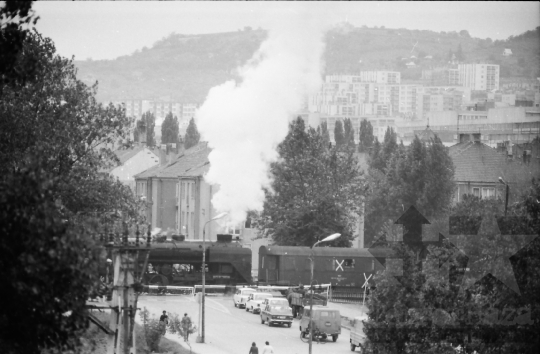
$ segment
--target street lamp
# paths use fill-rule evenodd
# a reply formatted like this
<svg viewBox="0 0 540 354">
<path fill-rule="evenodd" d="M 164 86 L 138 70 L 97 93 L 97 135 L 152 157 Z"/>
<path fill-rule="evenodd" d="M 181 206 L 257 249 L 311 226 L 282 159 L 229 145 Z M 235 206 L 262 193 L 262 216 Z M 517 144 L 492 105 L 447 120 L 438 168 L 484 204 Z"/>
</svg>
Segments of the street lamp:
<svg viewBox="0 0 540 354">
<path fill-rule="evenodd" d="M 509 196 L 509 187 L 508 183 L 506 183 L 502 177 L 499 177 L 498 179 L 500 183 L 506 185 L 506 189 L 505 204 L 505 218 L 507 215 L 508 198 Z"/>
<path fill-rule="evenodd" d="M 205 267 L 205 228 L 207 224 L 211 222 L 221 218 L 229 214 L 225 212 L 219 214 L 208 221 L 203 225 L 203 244 L 202 251 L 203 249 L 202 268 L 202 281 L 201 304 L 201 330 L 200 334 L 196 339 L 196 343 L 205 343 L 205 324 L 204 320 L 205 316 L 205 272 L 206 274 Z"/>
<path fill-rule="evenodd" d="M 309 323 L 310 332 L 309 337 L 309 354 L 313 353 L 312 352 L 312 345 L 313 333 L 314 331 L 312 325 L 312 318 L 313 296 L 313 284 L 314 262 L 314 248 L 320 243 L 325 242 L 332 241 L 340 237 L 342 235 L 339 233 L 335 233 L 314 244 L 311 249 L 311 255 L 310 259 L 311 263 L 311 269 L 310 292 L 310 300 Z"/>
</svg>

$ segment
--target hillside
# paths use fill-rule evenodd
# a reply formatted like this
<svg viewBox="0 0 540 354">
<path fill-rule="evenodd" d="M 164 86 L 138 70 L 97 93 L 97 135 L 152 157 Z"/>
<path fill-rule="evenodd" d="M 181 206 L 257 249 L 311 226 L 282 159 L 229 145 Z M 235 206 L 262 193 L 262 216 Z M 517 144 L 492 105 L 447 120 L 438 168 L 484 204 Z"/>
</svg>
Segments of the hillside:
<svg viewBox="0 0 540 354">
<path fill-rule="evenodd" d="M 267 35 L 265 31 L 248 29 L 243 31 L 192 36 L 173 34 L 157 42 L 150 48 L 145 48 L 130 55 L 111 60 L 88 61 L 76 61 L 80 78 L 87 83 L 99 82 L 98 100 L 116 100 L 130 98 L 152 98 L 167 97 L 186 102 L 202 102 L 211 87 L 236 78 L 236 68 L 246 62 L 258 48 Z M 515 77 L 532 78 L 540 76 L 540 28 L 506 40 L 494 42 L 490 39 L 471 38 L 466 31 L 448 33 L 416 30 L 357 27 L 342 25 L 329 32 L 326 37 L 325 74 L 353 73 L 363 70 L 396 70 L 401 72 L 404 80 L 419 80 L 423 69 L 444 66 L 448 61 L 450 51 L 457 53 L 461 45 L 464 62 L 487 62 L 501 65 L 501 77 Z M 418 67 L 414 69 L 406 69 L 405 64 L 412 55 Z M 502 55 L 504 48 L 512 49 L 513 55 L 508 57 Z M 433 59 L 425 59 L 429 55 Z"/>
</svg>

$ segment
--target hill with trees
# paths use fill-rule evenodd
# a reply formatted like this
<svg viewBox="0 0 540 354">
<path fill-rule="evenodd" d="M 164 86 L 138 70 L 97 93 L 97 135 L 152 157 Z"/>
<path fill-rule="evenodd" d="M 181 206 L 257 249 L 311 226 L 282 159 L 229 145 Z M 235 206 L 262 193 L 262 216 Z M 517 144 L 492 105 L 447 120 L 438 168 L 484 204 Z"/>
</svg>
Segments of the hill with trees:
<svg viewBox="0 0 540 354">
<path fill-rule="evenodd" d="M 134 99 L 167 97 L 186 102 L 203 102 L 210 88 L 231 79 L 239 79 L 237 69 L 250 58 L 267 36 L 267 31 L 247 29 L 236 32 L 196 35 L 172 34 L 158 41 L 150 48 L 143 47 L 132 54 L 120 57 L 114 60 L 89 60 L 75 62 L 79 70 L 79 78 L 89 84 L 99 80 L 98 100 Z M 403 80 L 420 80 L 422 70 L 446 66 L 453 53 L 460 62 L 471 63 L 481 62 L 501 65 L 501 77 L 516 77 L 531 78 L 540 76 L 540 27 L 517 36 L 502 40 L 472 38 L 466 30 L 458 32 L 437 32 L 425 30 L 390 29 L 382 27 L 369 28 L 365 26 L 358 28 L 348 24 L 341 24 L 326 34 L 326 50 L 324 56 L 325 74 L 349 74 L 364 70 L 395 70 L 401 72 Z M 410 70 L 404 65 L 413 60 L 418 66 Z M 513 56 L 502 56 L 504 49 L 512 49 Z"/>
</svg>

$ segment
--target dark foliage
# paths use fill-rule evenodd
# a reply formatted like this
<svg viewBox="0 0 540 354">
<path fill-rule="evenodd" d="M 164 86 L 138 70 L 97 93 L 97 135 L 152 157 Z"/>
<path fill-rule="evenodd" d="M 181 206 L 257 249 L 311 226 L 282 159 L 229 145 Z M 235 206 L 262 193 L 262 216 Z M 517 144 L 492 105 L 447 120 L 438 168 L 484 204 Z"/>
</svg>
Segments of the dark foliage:
<svg viewBox="0 0 540 354">
<path fill-rule="evenodd" d="M 22 85 L 29 79 L 33 79 L 36 72 L 35 65 L 36 58 L 28 54 L 22 55 L 24 41 L 29 33 L 31 25 L 35 25 L 39 17 L 35 17 L 34 12 L 31 8 L 33 1 L 5 1 L 0 8 L 0 88 L 6 84 L 15 84 Z"/>
<path fill-rule="evenodd" d="M 258 222 L 259 229 L 270 232 L 275 243 L 281 245 L 294 245 L 311 246 L 318 240 L 337 232 L 343 235 L 329 244 L 333 246 L 349 247 L 354 232 L 364 191 L 364 177 L 359 169 L 354 146 L 345 145 L 330 147 L 321 129 L 306 128 L 302 119 L 298 118 L 290 125 L 288 135 L 278 148 L 281 160 L 273 164 L 271 169 L 273 177 L 272 191 L 267 190 L 264 210 Z"/>
<path fill-rule="evenodd" d="M 198 132 L 196 124 L 193 118 L 192 118 L 189 123 L 186 133 L 184 141 L 184 146 L 187 150 L 188 149 L 198 144 L 200 139 L 200 133 Z"/>
<path fill-rule="evenodd" d="M 164 144 L 172 143 L 177 144 L 179 137 L 179 128 L 178 119 L 175 115 L 174 118 L 170 111 L 165 118 L 161 128 L 162 132 L 161 139 L 161 143 Z"/>
</svg>

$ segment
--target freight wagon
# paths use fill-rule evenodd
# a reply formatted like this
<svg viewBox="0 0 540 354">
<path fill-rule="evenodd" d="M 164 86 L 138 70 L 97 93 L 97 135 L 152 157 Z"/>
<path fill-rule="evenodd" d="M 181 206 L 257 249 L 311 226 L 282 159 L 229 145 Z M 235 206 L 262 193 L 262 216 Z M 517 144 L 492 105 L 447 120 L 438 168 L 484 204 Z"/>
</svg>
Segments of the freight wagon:
<svg viewBox="0 0 540 354">
<path fill-rule="evenodd" d="M 337 286 L 361 287 L 369 277 L 377 271 L 384 268 L 386 257 L 390 254 L 388 249 L 361 249 L 326 247 L 312 249 L 315 256 L 314 271 L 314 285 L 321 284 L 331 284 Z M 296 286 L 302 284 L 310 284 L 311 270 L 310 256 L 312 251 L 310 247 L 286 246 L 260 246 L 259 251 L 259 258 L 258 277 L 259 283 L 274 285 Z M 369 284 L 373 285 L 371 279 Z"/>
</svg>

